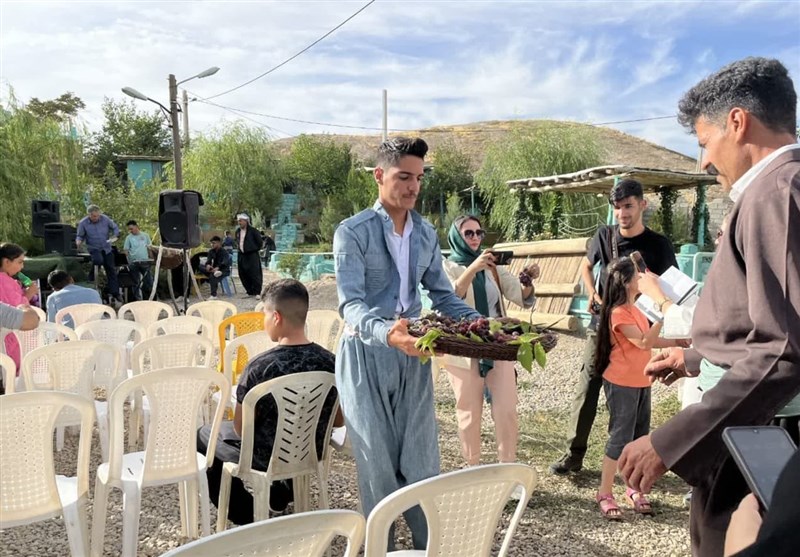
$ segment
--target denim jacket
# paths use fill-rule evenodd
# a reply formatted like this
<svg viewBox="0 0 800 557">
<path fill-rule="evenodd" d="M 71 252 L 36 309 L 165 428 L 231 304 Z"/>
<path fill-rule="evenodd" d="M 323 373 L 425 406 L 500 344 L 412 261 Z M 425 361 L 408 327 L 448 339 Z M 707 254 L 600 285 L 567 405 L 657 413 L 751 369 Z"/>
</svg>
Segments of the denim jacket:
<svg viewBox="0 0 800 557">
<path fill-rule="evenodd" d="M 400 284 L 400 276 L 388 246 L 393 229 L 393 222 L 378 200 L 373 207 L 343 221 L 336 230 L 333 245 L 340 313 L 349 327 L 366 345 L 387 345 L 387 334 L 396 315 Z M 412 304 L 400 317 L 410 318 L 419 316 L 422 306 L 418 287 L 420 283 L 428 290 L 434 309 L 447 316 L 478 318 L 479 314 L 456 295 L 443 269 L 438 237 L 433 226 L 413 210 L 408 213 L 414 223 L 410 239 L 409 276 Z"/>
</svg>

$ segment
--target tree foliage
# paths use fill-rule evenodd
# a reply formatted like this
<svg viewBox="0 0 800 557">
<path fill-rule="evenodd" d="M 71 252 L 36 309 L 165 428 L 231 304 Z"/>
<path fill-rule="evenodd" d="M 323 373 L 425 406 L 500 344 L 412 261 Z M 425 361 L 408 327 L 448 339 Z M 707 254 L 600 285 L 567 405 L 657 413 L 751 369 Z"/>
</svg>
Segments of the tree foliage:
<svg viewBox="0 0 800 557">
<path fill-rule="evenodd" d="M 183 159 L 184 188 L 197 190 L 203 194 L 207 211 L 226 222 L 232 222 L 235 214 L 243 211 L 252 214 L 258 212 L 267 218 L 276 215 L 283 189 L 284 173 L 283 167 L 266 132 L 260 128 L 250 128 L 240 123 L 225 125 L 211 137 L 200 137 L 193 141 L 191 150 L 186 153 Z M 259 227 L 263 223 L 253 223 Z"/>
<path fill-rule="evenodd" d="M 85 104 L 80 98 L 71 92 L 66 92 L 55 99 L 42 101 L 35 97 L 31 98 L 26 107 L 28 111 L 38 118 L 43 119 L 51 119 L 62 123 L 72 117 L 76 117 L 79 111 L 85 108 Z"/>
<path fill-rule="evenodd" d="M 511 132 L 506 138 L 490 146 L 476 180 L 489 211 L 489 224 L 500 232 L 508 240 L 532 240 L 551 236 L 557 227 L 558 215 L 568 208 L 565 198 L 560 200 L 554 193 L 537 194 L 510 189 L 506 184 L 507 180 L 572 172 L 598 165 L 600 161 L 600 150 L 591 128 L 544 123 L 533 128 L 519 127 Z M 594 200 L 590 196 L 580 203 L 593 204 Z"/>
<path fill-rule="evenodd" d="M 469 156 L 453 142 L 446 142 L 436 148 L 431 157 L 433 169 L 425 178 L 418 202 L 422 213 L 445 213 L 447 209 L 447 201 L 453 193 L 465 198 L 464 190 L 469 188 L 473 185 L 474 179 Z"/>
</svg>

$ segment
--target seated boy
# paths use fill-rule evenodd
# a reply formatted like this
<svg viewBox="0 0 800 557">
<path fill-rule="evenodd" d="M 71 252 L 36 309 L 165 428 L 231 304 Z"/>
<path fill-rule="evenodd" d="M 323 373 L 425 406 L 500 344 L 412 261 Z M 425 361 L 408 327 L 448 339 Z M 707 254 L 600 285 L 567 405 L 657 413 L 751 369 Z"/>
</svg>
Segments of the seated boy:
<svg viewBox="0 0 800 557">
<path fill-rule="evenodd" d="M 214 505 L 218 504 L 223 462 L 239 462 L 242 425 L 242 402 L 249 391 L 258 384 L 281 376 L 309 371 L 325 371 L 334 374 L 335 358 L 332 353 L 307 339 L 304 330 L 309 301 L 308 292 L 301 282 L 289 278 L 269 283 L 260 296 L 264 304 L 265 333 L 279 345 L 251 359 L 241 377 L 236 392 L 237 403 L 233 422 L 223 421 L 217 442 L 213 464 L 207 471 L 210 497 Z M 259 402 L 255 417 L 253 467 L 259 470 L 267 470 L 274 442 L 278 416 L 277 407 L 271 395 Z M 232 481 L 228 518 L 237 525 L 252 523 L 254 519 L 252 495 L 246 490 L 242 481 L 234 477 Z M 270 495 L 270 506 L 273 512 L 282 512 L 293 498 L 292 481 L 277 481 L 272 484 Z M 321 457 L 326 441 L 326 428 L 337 394 L 332 390 L 325 401 L 316 435 L 317 455 Z M 204 453 L 208 445 L 211 426 L 203 426 L 198 432 L 198 451 Z M 343 423 L 343 419 L 337 415 L 337 422 Z"/>
</svg>

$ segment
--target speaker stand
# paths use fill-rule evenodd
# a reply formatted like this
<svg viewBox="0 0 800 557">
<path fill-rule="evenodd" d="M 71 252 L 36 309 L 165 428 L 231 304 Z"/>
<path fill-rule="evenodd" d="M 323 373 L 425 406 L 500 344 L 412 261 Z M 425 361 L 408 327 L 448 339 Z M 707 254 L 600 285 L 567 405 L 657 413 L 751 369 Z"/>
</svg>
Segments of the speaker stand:
<svg viewBox="0 0 800 557">
<path fill-rule="evenodd" d="M 183 310 L 180 309 L 174 293 L 174 289 L 171 271 L 167 275 L 167 280 L 168 288 L 172 304 L 175 310 L 178 315 L 185 315 L 188 310 L 188 300 L 190 285 L 190 280 L 193 285 L 199 301 L 204 301 L 202 294 L 191 266 L 191 262 L 188 249 L 182 249 L 183 259 L 183 274 L 184 276 L 182 292 L 183 296 Z M 150 294 L 149 300 L 154 300 L 157 292 L 157 288 L 160 269 L 163 252 L 163 246 L 159 245 L 154 272 L 154 285 Z"/>
</svg>

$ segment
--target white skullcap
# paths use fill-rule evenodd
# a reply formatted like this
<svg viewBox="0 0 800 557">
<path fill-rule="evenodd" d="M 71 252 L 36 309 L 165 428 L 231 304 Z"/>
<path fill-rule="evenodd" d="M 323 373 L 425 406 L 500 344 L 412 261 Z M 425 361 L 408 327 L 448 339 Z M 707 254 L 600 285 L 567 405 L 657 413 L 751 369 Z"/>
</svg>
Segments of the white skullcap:
<svg viewBox="0 0 800 557">
<path fill-rule="evenodd" d="M 242 213 L 237 215 L 237 220 L 241 220 L 243 219 L 248 221 L 250 220 L 248 215 Z"/>
</svg>

